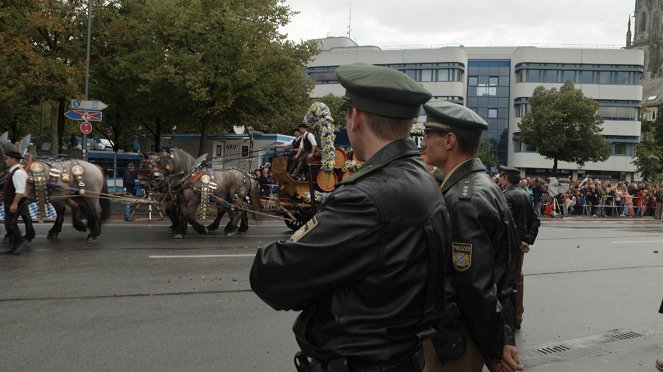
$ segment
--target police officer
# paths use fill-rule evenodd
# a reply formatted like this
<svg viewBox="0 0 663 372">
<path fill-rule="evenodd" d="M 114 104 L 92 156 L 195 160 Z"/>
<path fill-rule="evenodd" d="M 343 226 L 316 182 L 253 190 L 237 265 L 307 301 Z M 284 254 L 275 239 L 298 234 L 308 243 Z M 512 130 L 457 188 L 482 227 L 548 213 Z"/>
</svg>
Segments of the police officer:
<svg viewBox="0 0 663 372">
<path fill-rule="evenodd" d="M 451 257 L 453 269 L 448 285 L 449 302 L 458 306 L 465 341 L 465 352 L 458 358 L 439 362 L 429 343 L 425 344 L 427 372 L 438 371 L 448 371 L 481 372 L 484 364 L 492 371 L 523 369 L 519 359 L 513 332 L 513 279 L 517 246 L 515 226 L 503 193 L 486 172 L 484 165 L 476 156 L 482 132 L 489 127 L 484 120 L 468 108 L 449 102 L 433 100 L 423 106 L 427 116 L 425 124 L 425 135 L 422 144 L 429 164 L 439 167 L 445 175 L 442 188 L 451 218 Z"/>
<path fill-rule="evenodd" d="M 523 318 L 524 307 L 523 303 L 524 285 L 523 264 L 524 254 L 530 251 L 530 246 L 534 243 L 537 236 L 540 225 L 540 221 L 534 210 L 532 201 L 527 192 L 519 185 L 521 178 L 520 170 L 502 165 L 500 165 L 500 185 L 503 190 L 518 232 L 519 245 L 514 286 L 516 291 L 515 298 L 515 330 L 520 329 Z"/>
<path fill-rule="evenodd" d="M 5 152 L 5 163 L 9 170 L 5 184 L 3 199 L 5 210 L 5 226 L 9 243 L 12 247 L 5 253 L 14 254 L 18 254 L 25 250 L 29 249 L 29 244 L 22 238 L 18 223 L 18 218 L 27 206 L 27 201 L 25 197 L 28 176 L 21 166 L 20 162 L 23 156 L 13 148 Z"/>
<path fill-rule="evenodd" d="M 420 156 L 417 147 L 408 134 L 422 105 L 432 95 L 406 75 L 393 69 L 362 64 L 339 66 L 335 74 L 346 90 L 344 99 L 348 136 L 357 159 L 365 162 L 360 170 L 338 185 L 315 216 L 287 241 L 278 241 L 258 250 L 250 275 L 251 286 L 256 294 L 276 310 L 302 310 L 294 325 L 295 336 L 302 351 L 296 358 L 297 371 L 390 371 L 399 372 L 422 371 L 423 359 L 418 333 L 426 326 L 427 304 L 434 303 L 426 291 L 437 287 L 439 298 L 444 301 L 444 282 L 440 265 L 431 263 L 429 256 L 438 256 L 437 262 L 442 262 L 444 246 L 448 246 L 448 216 L 442 195 Z"/>
</svg>

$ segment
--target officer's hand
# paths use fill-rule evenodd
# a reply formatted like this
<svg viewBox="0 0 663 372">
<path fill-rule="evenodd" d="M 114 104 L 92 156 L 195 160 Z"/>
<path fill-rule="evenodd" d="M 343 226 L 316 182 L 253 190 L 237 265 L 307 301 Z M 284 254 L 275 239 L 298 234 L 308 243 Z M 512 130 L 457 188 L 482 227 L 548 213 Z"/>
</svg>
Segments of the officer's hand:
<svg viewBox="0 0 663 372">
<path fill-rule="evenodd" d="M 523 253 L 528 253 L 530 250 L 529 244 L 525 242 L 521 242 L 520 245 L 520 251 Z"/>
<path fill-rule="evenodd" d="M 504 345 L 503 349 L 502 362 L 502 371 L 508 372 L 517 371 L 523 370 L 524 366 L 521 363 L 519 357 L 518 350 L 515 346 L 511 345 Z"/>
</svg>

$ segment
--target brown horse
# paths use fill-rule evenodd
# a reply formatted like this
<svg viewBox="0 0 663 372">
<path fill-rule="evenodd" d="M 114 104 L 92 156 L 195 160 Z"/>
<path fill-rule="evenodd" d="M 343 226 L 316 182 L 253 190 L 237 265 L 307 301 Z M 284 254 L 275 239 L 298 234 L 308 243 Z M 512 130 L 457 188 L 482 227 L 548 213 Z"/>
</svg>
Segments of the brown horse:
<svg viewBox="0 0 663 372">
<path fill-rule="evenodd" d="M 101 233 L 101 225 L 103 220 L 107 219 L 110 213 L 110 200 L 99 197 L 108 190 L 102 170 L 97 165 L 81 160 L 55 160 L 50 162 L 34 159 L 29 154 L 27 162 L 28 183 L 26 189 L 27 198 L 38 201 L 38 205 L 43 206 L 47 198 L 53 206 L 57 214 L 56 221 L 48 233 L 48 239 L 54 239 L 61 231 L 65 213 L 65 205 L 69 205 L 72 212 L 73 226 L 80 231 L 90 231 L 87 238 L 88 242 L 94 242 Z M 5 142 L 0 142 L 0 167 L 5 167 L 4 160 L 4 154 L 9 144 Z M 87 218 L 87 223 L 83 222 L 82 217 Z"/>
<path fill-rule="evenodd" d="M 235 169 L 212 171 L 205 168 L 204 159 L 197 160 L 181 149 L 173 148 L 156 155 L 151 155 L 146 162 L 138 176 L 150 180 L 156 186 L 167 189 L 167 192 L 172 194 L 172 199 L 177 206 L 179 222 L 174 237 L 181 238 L 189 223 L 200 235 L 217 229 L 221 218 L 226 211 L 230 214 L 230 219 L 225 230 L 228 236 L 236 231 L 243 232 L 248 231 L 248 209 L 258 212 L 260 208 L 257 183 L 251 176 L 240 170 Z M 217 205 L 217 216 L 214 222 L 206 229 L 196 218 L 196 213 L 203 200 L 201 195 L 208 192 L 210 203 Z M 258 215 L 254 212 L 254 218 L 258 221 Z M 237 228 L 237 223 L 241 221 L 241 227 Z"/>
</svg>

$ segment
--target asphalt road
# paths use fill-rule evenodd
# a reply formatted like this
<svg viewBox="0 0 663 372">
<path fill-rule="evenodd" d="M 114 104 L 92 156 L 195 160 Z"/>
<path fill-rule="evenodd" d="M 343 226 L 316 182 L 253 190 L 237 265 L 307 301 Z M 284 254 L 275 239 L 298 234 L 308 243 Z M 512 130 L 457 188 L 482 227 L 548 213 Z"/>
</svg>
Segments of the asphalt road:
<svg viewBox="0 0 663 372">
<path fill-rule="evenodd" d="M 248 274 L 256 249 L 272 240 L 288 238 L 290 232 L 281 221 L 267 221 L 252 227 L 246 235 L 228 238 L 218 232 L 207 236 L 188 235 L 182 240 L 172 239 L 164 222 L 140 220 L 134 222 L 112 221 L 106 224 L 97 243 L 86 243 L 85 235 L 66 225 L 58 241 L 48 242 L 45 237 L 50 224 L 38 224 L 32 251 L 18 256 L 0 255 L 0 371 L 293 371 L 292 358 L 297 349 L 291 329 L 296 313 L 274 311 L 258 299 L 250 290 Z M 544 221 L 538 242 L 525 259 L 525 319 L 517 341 L 528 371 L 655 371 L 654 360 L 663 356 L 663 315 L 657 314 L 663 292 L 663 225 L 650 219 L 593 220 L 558 219 Z"/>
</svg>

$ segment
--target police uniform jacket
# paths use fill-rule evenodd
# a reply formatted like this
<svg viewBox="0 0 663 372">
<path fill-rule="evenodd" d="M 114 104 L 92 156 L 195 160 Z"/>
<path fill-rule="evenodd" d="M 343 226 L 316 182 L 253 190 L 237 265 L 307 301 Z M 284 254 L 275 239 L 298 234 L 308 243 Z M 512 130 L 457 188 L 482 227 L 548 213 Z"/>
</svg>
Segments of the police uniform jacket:
<svg viewBox="0 0 663 372">
<path fill-rule="evenodd" d="M 528 244 L 534 244 L 540 226 L 540 222 L 534 210 L 532 202 L 527 192 L 521 187 L 517 185 L 511 185 L 504 193 L 518 232 L 519 241 L 525 242 Z"/>
<path fill-rule="evenodd" d="M 251 286 L 258 296 L 276 310 L 302 310 L 293 327 L 299 345 L 306 355 L 324 361 L 342 357 L 365 365 L 389 363 L 412 355 L 420 345 L 414 333 L 421 327 L 426 295 L 426 280 L 428 272 L 427 248 L 430 241 L 438 240 L 439 250 L 448 245 L 448 216 L 442 195 L 434 179 L 425 166 L 413 141 L 408 139 L 393 142 L 382 149 L 364 164 L 362 168 L 335 189 L 312 220 L 299 230 L 287 241 L 278 241 L 258 250 L 250 275 Z M 443 281 L 440 277 L 440 299 L 444 296 Z M 433 236 L 428 230 L 432 225 L 437 230 Z"/>
<path fill-rule="evenodd" d="M 517 234 L 509 209 L 502 191 L 490 178 L 480 160 L 471 159 L 458 166 L 443 183 L 442 189 L 451 218 L 451 257 L 453 269 L 451 279 L 447 281 L 447 294 L 451 301 L 457 302 L 470 335 L 489 363 L 501 360 L 504 343 L 515 345 L 513 330 L 514 317 L 505 313 L 503 306 L 508 306 L 512 301 L 508 299 L 513 293 L 512 286 L 515 274 L 516 254 L 518 249 Z"/>
</svg>

